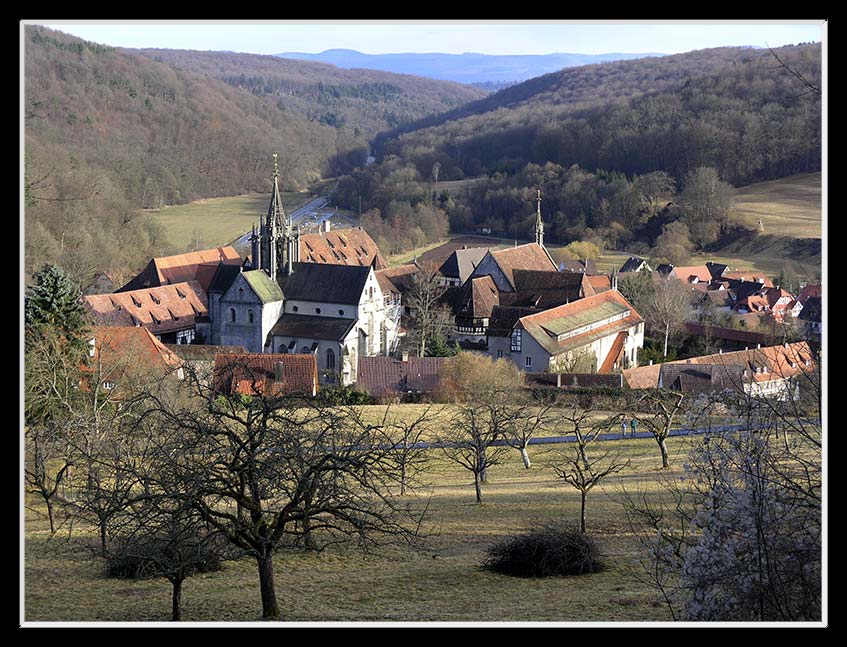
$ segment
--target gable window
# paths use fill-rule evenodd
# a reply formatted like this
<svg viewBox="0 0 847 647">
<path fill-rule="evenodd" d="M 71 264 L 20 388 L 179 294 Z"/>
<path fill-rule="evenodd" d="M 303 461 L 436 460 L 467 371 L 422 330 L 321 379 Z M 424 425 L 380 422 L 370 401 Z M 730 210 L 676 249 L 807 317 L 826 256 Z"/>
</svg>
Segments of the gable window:
<svg viewBox="0 0 847 647">
<path fill-rule="evenodd" d="M 330 348 L 326 350 L 326 370 L 335 370 L 335 355 L 334 350 Z"/>
<path fill-rule="evenodd" d="M 514 329 L 511 336 L 511 343 L 510 350 L 513 352 L 521 352 L 521 341 L 522 329 Z"/>
<path fill-rule="evenodd" d="M 248 311 L 248 321 L 250 324 L 254 323 L 254 314 L 252 309 L 251 309 L 249 310 Z"/>
<path fill-rule="evenodd" d="M 531 367 L 532 365 L 532 358 L 531 356 L 527 356 L 525 359 L 525 367 Z"/>
<path fill-rule="evenodd" d="M 230 308 L 229 310 L 230 322 L 235 322 L 236 320 L 236 312 L 234 308 Z"/>
</svg>

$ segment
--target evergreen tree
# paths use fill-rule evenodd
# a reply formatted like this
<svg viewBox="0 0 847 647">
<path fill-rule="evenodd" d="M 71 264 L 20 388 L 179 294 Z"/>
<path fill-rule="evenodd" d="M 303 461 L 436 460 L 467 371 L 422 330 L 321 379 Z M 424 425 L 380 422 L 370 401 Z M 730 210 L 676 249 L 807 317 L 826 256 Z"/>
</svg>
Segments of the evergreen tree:
<svg viewBox="0 0 847 647">
<path fill-rule="evenodd" d="M 58 266 L 45 264 L 40 271 L 34 274 L 35 284 L 29 288 L 25 303 L 25 325 L 28 338 L 41 332 L 46 328 L 65 337 L 74 346 L 79 346 L 84 343 L 84 336 L 88 326 L 82 300 L 82 294 L 78 285 Z"/>
</svg>

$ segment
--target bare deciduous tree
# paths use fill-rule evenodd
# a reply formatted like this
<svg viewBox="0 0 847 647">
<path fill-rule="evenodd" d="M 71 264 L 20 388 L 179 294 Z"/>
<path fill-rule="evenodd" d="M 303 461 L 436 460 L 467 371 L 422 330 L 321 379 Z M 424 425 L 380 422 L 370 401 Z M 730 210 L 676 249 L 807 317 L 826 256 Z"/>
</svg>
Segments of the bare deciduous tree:
<svg viewBox="0 0 847 647">
<path fill-rule="evenodd" d="M 669 457 L 666 442 L 672 428 L 674 421 L 678 415 L 682 413 L 683 393 L 656 389 L 647 391 L 639 398 L 639 402 L 644 404 L 648 409 L 651 415 L 634 415 L 633 419 L 638 421 L 639 425 L 646 429 L 652 434 L 660 449 L 662 464 L 662 469 L 667 469 L 669 465 Z"/>
</svg>

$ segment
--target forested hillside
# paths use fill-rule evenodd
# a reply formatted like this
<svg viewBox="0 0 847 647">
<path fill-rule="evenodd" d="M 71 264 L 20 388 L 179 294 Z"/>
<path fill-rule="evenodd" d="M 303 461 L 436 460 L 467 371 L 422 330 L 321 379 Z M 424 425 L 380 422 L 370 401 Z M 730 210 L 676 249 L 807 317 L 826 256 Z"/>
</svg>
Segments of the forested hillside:
<svg viewBox="0 0 847 647">
<path fill-rule="evenodd" d="M 379 73 L 361 75 L 320 64 L 247 56 L 257 67 L 250 78 L 265 78 L 269 91 L 239 80 L 250 68 L 236 55 L 185 54 L 189 59 L 166 62 L 167 52 L 158 53 L 159 61 L 134 51 L 105 47 L 34 25 L 25 29 L 25 128 L 26 268 L 28 273 L 48 261 L 60 264 L 83 282 L 97 269 L 119 271 L 139 266 L 154 253 L 167 252 L 168 243 L 148 220 L 138 217 L 139 209 L 270 189 L 271 153 L 279 152 L 283 188 L 300 189 L 329 173 L 333 165 L 350 157 L 362 162 L 368 136 L 389 122 L 395 125 L 482 95 L 480 91 L 450 83 Z M 346 107 L 333 118 L 321 118 L 335 100 Z M 227 77 L 229 82 L 210 77 L 211 66 Z M 367 126 L 358 126 L 356 109 Z"/>
<path fill-rule="evenodd" d="M 821 131 L 820 96 L 803 94 L 808 89 L 777 62 L 768 50 L 741 48 L 720 48 L 664 57 L 615 62 L 568 69 L 519 84 L 448 113 L 424 119 L 406 134 L 380 137 L 381 156 L 396 155 L 427 173 L 438 160 L 443 179 L 457 179 L 500 171 L 515 172 L 530 162 L 580 166 L 592 170 L 599 168 L 630 175 L 662 170 L 681 180 L 687 171 L 700 166 L 714 166 L 725 181 L 737 185 L 820 169 Z M 781 59 L 820 88 L 821 51 L 819 44 L 776 49 Z"/>
<path fill-rule="evenodd" d="M 731 234 L 735 225 L 731 187 L 821 169 L 821 94 L 810 90 L 793 72 L 820 88 L 820 45 L 808 45 L 776 49 L 776 53 L 792 70 L 781 67 L 771 52 L 746 48 L 722 48 L 673 56 L 587 66 L 536 78 L 445 114 L 426 119 L 408 133 L 380 136 L 379 162 L 350 174 L 339 183 L 338 199 L 353 209 L 360 198 L 371 221 L 389 223 L 384 232 L 395 239 L 395 247 L 412 246 L 421 236 L 395 224 L 396 216 L 410 213 L 420 202 L 445 213 L 453 232 L 467 232 L 481 226 L 504 235 L 525 239 L 531 235 L 536 191 L 541 188 L 548 242 L 590 241 L 599 248 L 621 249 L 679 263 L 693 250 L 706 250 Z M 469 176 L 477 179 L 458 189 L 455 183 Z M 447 190 L 437 188 L 438 181 L 453 181 Z"/>
<path fill-rule="evenodd" d="M 368 69 L 344 69 L 328 64 L 241 53 L 151 49 L 133 51 L 178 69 L 203 74 L 260 97 L 272 98 L 278 109 L 306 117 L 310 121 L 330 126 L 336 129 L 341 151 L 352 151 L 348 160 L 341 156 L 334 159 L 330 174 L 349 171 L 353 163 L 363 163 L 369 143 L 378 133 L 409 124 L 428 116 L 447 111 L 484 96 L 481 90 L 456 83 Z"/>
</svg>

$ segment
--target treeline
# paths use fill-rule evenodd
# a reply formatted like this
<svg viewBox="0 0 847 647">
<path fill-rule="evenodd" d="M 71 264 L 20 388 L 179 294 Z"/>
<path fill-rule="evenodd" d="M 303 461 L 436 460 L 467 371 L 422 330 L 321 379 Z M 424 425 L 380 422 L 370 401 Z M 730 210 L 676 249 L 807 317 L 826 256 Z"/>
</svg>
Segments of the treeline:
<svg viewBox="0 0 847 647">
<path fill-rule="evenodd" d="M 780 67 L 770 51 L 745 48 L 723 48 L 665 57 L 639 59 L 568 69 L 527 81 L 446 114 L 424 120 L 409 132 L 380 137 L 378 151 L 382 157 L 395 155 L 426 173 L 438 161 L 445 179 L 460 179 L 499 172 L 516 173 L 528 163 L 554 163 L 623 173 L 630 176 L 665 170 L 678 182 L 692 169 L 706 165 L 717 169 L 722 179 L 736 186 L 821 169 L 821 96 L 812 92 L 788 70 Z M 819 43 L 774 50 L 789 67 L 820 88 L 821 52 Z"/>
<path fill-rule="evenodd" d="M 715 168 L 699 167 L 687 173 L 680 184 L 667 172 L 657 171 L 629 177 L 621 173 L 598 170 L 591 172 L 574 165 L 567 168 L 551 162 L 541 165 L 530 163 L 514 174 L 498 173 L 447 189 L 436 189 L 437 165 L 424 177 L 414 165 L 392 155 L 380 164 L 361 169 L 339 180 L 334 197 L 338 203 L 355 211 L 360 200 L 366 215 L 362 223 L 368 231 L 384 237 L 388 249 L 396 253 L 440 238 L 445 224 L 439 220 L 442 212 L 452 232 L 468 234 L 483 228 L 494 234 L 522 240 L 533 239 L 537 192 L 541 189 L 545 242 L 565 244 L 583 240 L 598 249 L 622 249 L 651 256 L 661 262 L 685 263 L 691 251 L 704 249 L 740 224 L 733 219 L 733 187 L 721 180 Z M 395 219 L 400 204 L 405 218 Z"/>
</svg>

